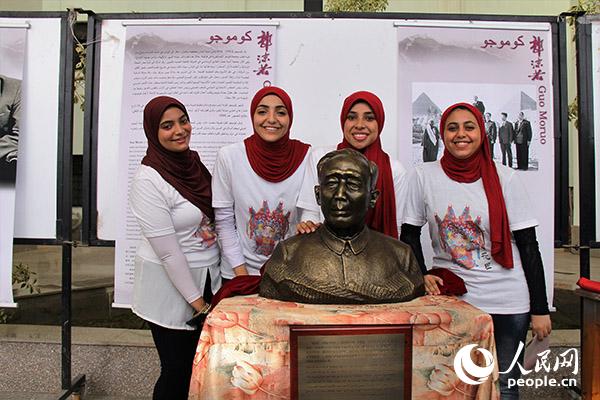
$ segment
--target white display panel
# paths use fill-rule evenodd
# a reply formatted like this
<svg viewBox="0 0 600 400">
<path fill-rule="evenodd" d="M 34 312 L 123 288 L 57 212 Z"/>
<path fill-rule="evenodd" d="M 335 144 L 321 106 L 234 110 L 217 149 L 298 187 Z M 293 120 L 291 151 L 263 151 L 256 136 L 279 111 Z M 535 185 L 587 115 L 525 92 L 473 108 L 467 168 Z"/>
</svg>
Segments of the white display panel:
<svg viewBox="0 0 600 400">
<path fill-rule="evenodd" d="M 14 237 L 30 239 L 56 239 L 57 203 L 57 185 L 59 101 L 61 95 L 59 91 L 61 56 L 61 18 L 0 18 L 0 23 L 28 23 L 30 27 L 27 32 L 27 43 L 22 91 L 22 109 L 19 145 L 19 162 L 16 186 L 15 226 Z"/>
<path fill-rule="evenodd" d="M 20 91 L 3 87 L 3 124 L 12 121 L 17 121 L 3 139 L 13 136 L 18 142 L 18 149 L 12 153 L 18 159 L 9 162 L 17 163 L 16 176 L 0 185 L 1 223 L 0 242 L 0 307 L 15 307 L 12 290 L 13 239 L 56 239 L 57 201 L 57 164 L 59 109 L 60 94 L 59 90 L 61 59 L 61 18 L 26 18 L 0 17 L 2 39 L 0 43 L 0 73 L 8 79 L 18 79 Z M 7 155 L 2 161 L 0 168 L 8 168 Z"/>
</svg>

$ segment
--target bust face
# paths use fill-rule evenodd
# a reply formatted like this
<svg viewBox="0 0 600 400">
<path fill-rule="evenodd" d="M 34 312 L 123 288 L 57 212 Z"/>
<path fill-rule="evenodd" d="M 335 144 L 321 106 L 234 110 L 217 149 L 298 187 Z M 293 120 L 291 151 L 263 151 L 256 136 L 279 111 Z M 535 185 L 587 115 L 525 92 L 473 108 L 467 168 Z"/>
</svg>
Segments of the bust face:
<svg viewBox="0 0 600 400">
<path fill-rule="evenodd" d="M 350 237 L 362 230 L 365 224 L 365 217 L 369 208 L 374 206 L 378 192 L 370 190 L 371 176 L 368 164 L 359 158 L 349 155 L 333 157 L 323 165 L 319 178 L 319 185 L 315 187 L 316 197 L 325 218 L 325 223 L 332 232 L 341 237 Z"/>
</svg>

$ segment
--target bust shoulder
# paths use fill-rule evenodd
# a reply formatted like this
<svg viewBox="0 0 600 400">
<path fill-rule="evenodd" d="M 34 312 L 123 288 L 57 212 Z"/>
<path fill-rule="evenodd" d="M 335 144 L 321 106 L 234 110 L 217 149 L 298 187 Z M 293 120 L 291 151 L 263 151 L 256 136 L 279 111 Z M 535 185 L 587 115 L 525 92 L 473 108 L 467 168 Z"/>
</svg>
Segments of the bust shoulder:
<svg viewBox="0 0 600 400">
<path fill-rule="evenodd" d="M 288 262 L 292 259 L 296 258 L 296 256 L 302 256 L 308 247 L 312 252 L 316 247 L 322 243 L 318 233 L 313 231 L 312 233 L 302 234 L 298 234 L 279 242 L 276 247 L 271 257 L 274 261 L 278 260 L 282 262 Z M 272 260 L 268 260 L 267 265 L 272 267 L 279 262 L 268 262 Z"/>
<path fill-rule="evenodd" d="M 386 251 L 400 253 L 404 254 L 406 253 L 410 254 L 411 250 L 410 246 L 399 240 L 374 230 L 370 229 L 370 243 L 379 243 L 380 246 L 384 247 Z"/>
</svg>

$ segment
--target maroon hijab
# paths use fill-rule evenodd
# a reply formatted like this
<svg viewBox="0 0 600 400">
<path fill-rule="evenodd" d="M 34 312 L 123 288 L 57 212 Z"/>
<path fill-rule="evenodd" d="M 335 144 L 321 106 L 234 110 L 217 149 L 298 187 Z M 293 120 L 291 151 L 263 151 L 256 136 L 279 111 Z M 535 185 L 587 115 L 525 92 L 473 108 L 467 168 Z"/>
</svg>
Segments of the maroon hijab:
<svg viewBox="0 0 600 400">
<path fill-rule="evenodd" d="M 383 105 L 380 99 L 373 93 L 366 91 L 360 91 L 352 94 L 345 99 L 340 116 L 341 127 L 343 131 L 347 116 L 351 109 L 356 103 L 363 102 L 369 105 L 375 115 L 376 120 L 378 124 L 378 138 L 370 145 L 361 151 L 365 157 L 376 164 L 379 172 L 376 184 L 376 188 L 381 193 L 374 208 L 370 209 L 366 217 L 366 222 L 369 227 L 375 230 L 397 239 L 398 235 L 396 216 L 396 203 L 391 164 L 389 156 L 382 148 L 379 136 L 384 126 L 385 116 Z M 351 144 L 344 137 L 343 141 L 337 146 L 337 149 L 352 148 Z"/>
<path fill-rule="evenodd" d="M 254 172 L 267 181 L 275 183 L 283 181 L 292 175 L 300 165 L 304 159 L 309 147 L 309 145 L 297 140 L 290 139 L 290 132 L 289 129 L 282 138 L 275 142 L 268 142 L 264 140 L 254 131 L 253 135 L 244 140 L 247 157 Z M 261 100 L 268 95 L 275 95 L 281 99 L 288 112 L 290 120 L 290 129 L 293 121 L 293 112 L 291 100 L 285 91 L 277 87 L 269 86 L 261 89 L 256 93 L 251 103 L 250 114 L 251 119 L 253 120 L 254 114 Z"/>
<path fill-rule="evenodd" d="M 480 111 L 472 105 L 467 103 L 457 103 L 447 108 L 443 113 L 440 124 L 440 132 L 443 139 L 445 123 L 451 112 L 458 108 L 465 108 L 474 115 L 481 132 L 481 148 L 467 159 L 456 159 L 446 148 L 440 162 L 442 167 L 447 176 L 455 181 L 463 183 L 473 183 L 481 177 L 487 199 L 490 225 L 490 233 L 492 245 L 492 258 L 505 268 L 513 268 L 513 261 L 511 241 L 511 235 L 506 207 L 498 174 L 490 153 L 489 144 L 485 132 L 485 125 L 483 117 Z"/>
<path fill-rule="evenodd" d="M 160 96 L 151 100 L 144 109 L 144 129 L 148 143 L 147 152 L 141 163 L 154 169 L 185 198 L 197 207 L 212 220 L 214 219 L 214 211 L 211 204 L 212 193 L 211 188 L 211 175 L 201 161 L 197 152 L 189 149 L 182 152 L 173 152 L 166 149 L 161 145 L 158 139 L 159 126 L 163 113 L 170 107 L 177 107 L 189 118 L 187 111 L 184 105 L 174 98 L 164 96 Z"/>
</svg>

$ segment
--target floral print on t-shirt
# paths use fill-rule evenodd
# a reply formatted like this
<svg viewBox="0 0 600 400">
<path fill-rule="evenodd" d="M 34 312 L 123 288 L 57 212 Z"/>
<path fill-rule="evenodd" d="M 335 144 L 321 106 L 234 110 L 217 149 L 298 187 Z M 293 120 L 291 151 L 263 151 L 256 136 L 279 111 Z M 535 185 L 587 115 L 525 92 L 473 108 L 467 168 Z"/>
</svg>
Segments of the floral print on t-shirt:
<svg viewBox="0 0 600 400">
<path fill-rule="evenodd" d="M 450 254 L 454 262 L 468 269 L 472 269 L 480 266 L 487 270 L 491 268 L 491 258 L 488 251 L 485 248 L 484 231 L 481 226 L 481 217 L 477 216 L 474 221 L 471 215 L 469 206 L 465 206 L 461 215 L 457 216 L 452 205 L 449 205 L 443 219 L 440 219 L 436 212 L 435 216 L 435 220 L 437 224 L 442 249 Z"/>
<path fill-rule="evenodd" d="M 250 239 L 254 239 L 256 245 L 255 252 L 265 256 L 270 256 L 272 253 L 276 244 L 284 238 L 289 228 L 290 211 L 285 213 L 283 202 L 280 202 L 275 210 L 271 211 L 266 200 L 262 202 L 262 207 L 256 212 L 252 206 L 249 210 L 250 217 L 247 226 L 247 233 Z"/>
<path fill-rule="evenodd" d="M 201 239 L 202 243 L 202 248 L 208 248 L 212 246 L 216 243 L 217 237 L 215 230 L 215 225 L 207 216 L 203 216 L 201 221 L 196 232 L 195 232 L 193 236 Z"/>
</svg>

